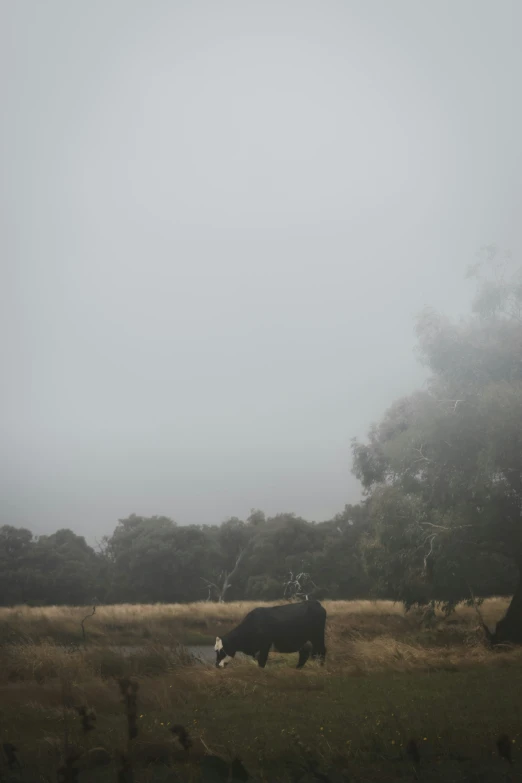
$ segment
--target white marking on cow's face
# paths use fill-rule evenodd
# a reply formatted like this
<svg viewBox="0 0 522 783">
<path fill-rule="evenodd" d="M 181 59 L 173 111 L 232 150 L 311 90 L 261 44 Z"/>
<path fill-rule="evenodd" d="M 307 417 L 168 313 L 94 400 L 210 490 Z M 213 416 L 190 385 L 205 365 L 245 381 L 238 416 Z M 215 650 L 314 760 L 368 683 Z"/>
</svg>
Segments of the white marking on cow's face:
<svg viewBox="0 0 522 783">
<path fill-rule="evenodd" d="M 214 646 L 214 649 L 217 653 L 221 652 L 223 656 L 217 665 L 222 669 L 224 669 L 228 662 L 232 660 L 229 654 L 228 656 L 223 649 L 223 641 L 216 635 L 216 642 Z"/>
<path fill-rule="evenodd" d="M 215 647 L 214 648 L 217 654 L 218 664 L 217 662 L 218 667 L 223 668 L 232 660 L 232 657 L 227 655 L 223 647 L 223 643 L 221 637 L 216 637 Z"/>
</svg>

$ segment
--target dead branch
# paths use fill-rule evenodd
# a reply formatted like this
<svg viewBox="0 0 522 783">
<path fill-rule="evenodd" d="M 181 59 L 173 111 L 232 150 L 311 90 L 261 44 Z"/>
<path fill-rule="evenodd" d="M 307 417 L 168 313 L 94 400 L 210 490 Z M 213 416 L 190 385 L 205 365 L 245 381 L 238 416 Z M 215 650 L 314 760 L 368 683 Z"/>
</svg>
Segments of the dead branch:
<svg viewBox="0 0 522 783">
<path fill-rule="evenodd" d="M 433 463 L 431 462 L 433 461 L 426 457 L 423 451 L 424 444 L 420 444 L 422 445 L 418 448 L 412 449 L 420 455 L 418 459 L 414 460 L 413 465 L 417 462 L 419 462 L 424 461 L 428 463 Z"/>
<path fill-rule="evenodd" d="M 457 408 L 458 404 L 465 402 L 465 400 L 461 399 L 454 400 L 452 399 L 437 399 L 436 402 L 439 403 L 448 403 L 453 404 L 453 412 L 455 412 Z"/>
<path fill-rule="evenodd" d="M 300 599 L 309 600 L 309 596 L 311 591 L 317 588 L 317 586 L 308 572 L 301 572 L 294 577 L 293 572 L 289 572 L 289 577 L 288 581 L 284 583 L 284 597 L 291 599 Z M 312 590 L 306 590 L 302 582 L 305 582 L 306 586 L 310 586 Z"/>
<path fill-rule="evenodd" d="M 424 560 L 424 575 L 431 579 L 433 572 L 433 563 L 430 559 L 432 555 L 433 551 L 433 547 L 434 541 L 437 537 L 439 533 L 433 533 L 425 539 L 424 546 L 429 540 L 430 548 L 426 555 L 425 553 Z"/>
<path fill-rule="evenodd" d="M 84 625 L 85 621 L 94 615 L 96 611 L 96 604 L 94 604 L 92 608 L 92 612 L 84 617 L 81 622 L 82 633 L 84 644 L 86 640 L 85 626 Z"/>
<path fill-rule="evenodd" d="M 226 593 L 231 586 L 232 586 L 231 579 L 234 578 L 237 573 L 240 564 L 243 558 L 246 551 L 246 548 L 240 550 L 236 560 L 235 565 L 233 569 L 230 573 L 225 573 L 225 577 L 220 597 L 220 603 L 223 603 L 225 599 Z"/>
<path fill-rule="evenodd" d="M 207 600 L 209 603 L 211 600 L 212 591 L 214 591 L 216 596 L 219 596 L 220 588 L 215 583 L 208 580 L 202 577 L 200 577 L 207 587 L 208 591 Z"/>
<path fill-rule="evenodd" d="M 241 562 L 247 550 L 247 546 L 239 551 L 233 569 L 229 572 L 225 571 L 220 574 L 220 580 L 222 577 L 222 582 L 221 586 L 204 578 L 201 578 L 203 582 L 207 585 L 209 592 L 207 599 L 209 602 L 212 590 L 214 590 L 216 595 L 217 600 L 220 604 L 225 602 L 226 593 L 232 585 L 231 579 L 234 578 L 238 571 Z"/>
<path fill-rule="evenodd" d="M 462 525 L 454 526 L 448 526 L 438 525 L 433 523 L 427 522 L 423 522 L 421 526 L 428 526 L 441 531 L 450 532 L 457 530 L 473 527 L 471 524 Z"/>
</svg>

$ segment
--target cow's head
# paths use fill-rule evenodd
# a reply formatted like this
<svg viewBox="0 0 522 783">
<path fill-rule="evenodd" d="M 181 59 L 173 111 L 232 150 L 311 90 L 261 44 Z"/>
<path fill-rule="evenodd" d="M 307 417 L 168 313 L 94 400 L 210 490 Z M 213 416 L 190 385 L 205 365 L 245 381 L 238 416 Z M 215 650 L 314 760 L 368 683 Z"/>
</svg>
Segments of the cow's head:
<svg viewBox="0 0 522 783">
<path fill-rule="evenodd" d="M 220 637 L 216 637 L 215 647 L 214 648 L 216 652 L 216 667 L 224 668 L 233 657 L 234 654 L 230 655 L 225 650 L 222 639 Z"/>
</svg>

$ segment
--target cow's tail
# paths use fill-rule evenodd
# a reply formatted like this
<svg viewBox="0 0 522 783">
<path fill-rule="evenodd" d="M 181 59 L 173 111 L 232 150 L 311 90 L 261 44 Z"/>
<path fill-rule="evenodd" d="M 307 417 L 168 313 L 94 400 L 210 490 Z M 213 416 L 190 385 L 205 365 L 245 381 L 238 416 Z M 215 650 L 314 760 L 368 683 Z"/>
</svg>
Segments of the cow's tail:
<svg viewBox="0 0 522 783">
<path fill-rule="evenodd" d="M 484 633 L 485 638 L 490 645 L 493 640 L 493 634 L 485 623 L 472 589 L 468 582 L 467 586 L 470 593 L 471 598 L 473 606 L 477 614 L 480 625 Z"/>
</svg>

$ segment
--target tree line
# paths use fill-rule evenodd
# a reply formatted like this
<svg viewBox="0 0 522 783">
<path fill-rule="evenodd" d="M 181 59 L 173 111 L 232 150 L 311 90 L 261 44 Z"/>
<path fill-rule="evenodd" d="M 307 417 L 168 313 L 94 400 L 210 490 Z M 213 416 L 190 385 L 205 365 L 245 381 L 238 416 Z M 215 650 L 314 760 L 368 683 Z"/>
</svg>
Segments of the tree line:
<svg viewBox="0 0 522 783">
<path fill-rule="evenodd" d="M 388 598 L 433 609 L 438 603 L 450 610 L 458 601 L 495 594 L 513 595 L 508 612 L 497 628 L 497 639 L 522 641 L 522 269 L 493 247 L 488 247 L 468 274 L 477 282 L 470 315 L 456 322 L 428 309 L 417 318 L 418 354 L 431 375 L 425 388 L 393 402 L 363 442 L 353 440 L 353 471 L 361 482 L 365 497 L 327 522 L 313 523 L 289 513 L 268 518 L 260 511 L 253 511 L 247 520 L 232 518 L 219 525 L 179 526 L 171 518 L 132 516 L 122 520 L 96 551 L 69 529 L 36 538 L 28 530 L 5 526 L 0 529 L 0 603 L 89 603 L 95 596 L 99 602 L 180 602 L 204 600 L 275 600 L 297 596 L 314 596 L 333 599 Z"/>
<path fill-rule="evenodd" d="M 76 604 L 134 602 L 138 603 L 243 600 L 269 600 L 314 595 L 335 598 L 359 598 L 369 595 L 371 586 L 362 555 L 365 520 L 364 505 L 349 506 L 332 520 L 315 524 L 289 513 L 267 518 L 262 511 L 253 511 L 247 520 L 232 518 L 219 525 L 178 525 L 170 518 L 132 515 L 119 521 L 112 535 L 105 538 L 95 550 L 84 539 L 67 529 L 36 537 L 29 530 L 7 526 L 0 528 L 0 603 L 5 604 Z"/>
</svg>

